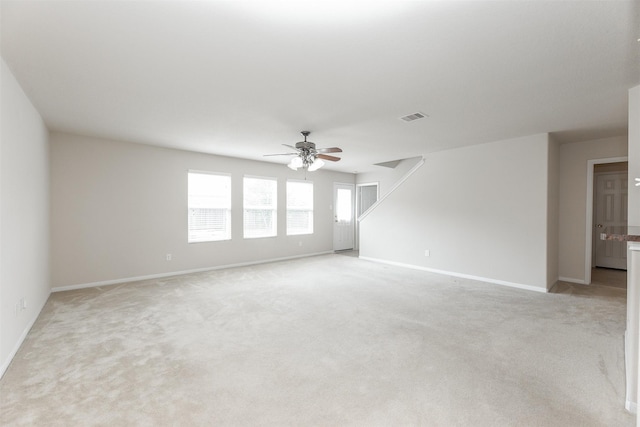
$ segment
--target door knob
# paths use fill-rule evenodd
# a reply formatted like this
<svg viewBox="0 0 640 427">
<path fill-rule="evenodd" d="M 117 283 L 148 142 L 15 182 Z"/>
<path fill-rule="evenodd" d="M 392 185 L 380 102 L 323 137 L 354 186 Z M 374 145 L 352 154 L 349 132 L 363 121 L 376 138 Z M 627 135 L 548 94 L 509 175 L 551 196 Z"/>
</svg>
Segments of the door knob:
<svg viewBox="0 0 640 427">
<path fill-rule="evenodd" d="M 597 224 L 598 229 L 599 228 L 602 228 L 604 226 L 601 224 Z"/>
</svg>

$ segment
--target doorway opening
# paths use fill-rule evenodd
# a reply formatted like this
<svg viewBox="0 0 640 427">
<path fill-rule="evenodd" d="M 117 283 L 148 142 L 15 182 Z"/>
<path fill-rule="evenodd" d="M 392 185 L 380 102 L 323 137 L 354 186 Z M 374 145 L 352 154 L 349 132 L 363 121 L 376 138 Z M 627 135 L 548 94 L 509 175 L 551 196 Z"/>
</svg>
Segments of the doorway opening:
<svg viewBox="0 0 640 427">
<path fill-rule="evenodd" d="M 585 283 L 601 285 L 626 289 L 627 248 L 625 242 L 601 239 L 601 234 L 626 234 L 627 224 L 627 201 L 628 167 L 627 158 L 617 158 L 590 160 L 588 164 L 587 195 L 587 206 L 585 266 Z"/>
<path fill-rule="evenodd" d="M 356 184 L 356 218 L 360 218 L 363 213 L 376 203 L 379 197 L 379 182 L 374 182 L 370 183 Z M 359 250 L 359 222 L 356 221 L 354 250 Z"/>
</svg>

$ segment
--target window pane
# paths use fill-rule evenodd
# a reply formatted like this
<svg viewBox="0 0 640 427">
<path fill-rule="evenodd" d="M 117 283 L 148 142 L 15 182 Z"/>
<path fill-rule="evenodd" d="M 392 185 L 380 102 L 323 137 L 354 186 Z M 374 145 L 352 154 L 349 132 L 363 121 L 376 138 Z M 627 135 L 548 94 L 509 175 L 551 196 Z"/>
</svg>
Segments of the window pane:
<svg viewBox="0 0 640 427">
<path fill-rule="evenodd" d="M 305 182 L 287 181 L 287 235 L 309 234 L 313 234 L 313 183 Z"/>
<path fill-rule="evenodd" d="M 313 233 L 313 211 L 289 210 L 287 212 L 287 234 L 290 235 L 305 234 L 309 234 Z"/>
<path fill-rule="evenodd" d="M 230 210 L 226 209 L 189 209 L 189 242 L 196 242 L 220 240 L 226 240 L 230 239 Z"/>
<path fill-rule="evenodd" d="M 188 242 L 199 242 L 231 239 L 231 177 L 224 175 L 189 172 L 188 177 Z"/>
<path fill-rule="evenodd" d="M 244 206 L 244 238 L 269 237 L 277 235 L 277 181 L 274 179 L 253 178 L 245 177 L 243 190 Z"/>
</svg>

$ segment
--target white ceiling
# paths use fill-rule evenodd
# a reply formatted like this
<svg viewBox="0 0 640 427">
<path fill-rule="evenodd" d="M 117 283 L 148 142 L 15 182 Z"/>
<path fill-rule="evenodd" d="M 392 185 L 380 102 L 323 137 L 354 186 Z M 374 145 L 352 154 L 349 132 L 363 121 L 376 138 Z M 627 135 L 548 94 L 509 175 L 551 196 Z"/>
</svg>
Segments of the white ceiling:
<svg viewBox="0 0 640 427">
<path fill-rule="evenodd" d="M 268 2 L 267 8 L 255 2 L 117 1 L 1 1 L 1 45 L 3 57 L 50 129 L 209 153 L 286 163 L 287 157 L 263 158 L 263 154 L 289 151 L 280 145 L 301 141 L 300 130 L 312 130 L 310 139 L 320 147 L 341 146 L 343 160 L 328 168 L 348 172 L 373 170 L 375 163 L 416 156 L 443 149 L 545 132 L 554 132 L 565 142 L 624 134 L 627 126 L 627 90 L 640 82 L 640 1 L 499 1 L 325 2 L 331 9 L 312 2 Z M 419 111 L 430 117 L 406 124 L 399 117 Z"/>
</svg>

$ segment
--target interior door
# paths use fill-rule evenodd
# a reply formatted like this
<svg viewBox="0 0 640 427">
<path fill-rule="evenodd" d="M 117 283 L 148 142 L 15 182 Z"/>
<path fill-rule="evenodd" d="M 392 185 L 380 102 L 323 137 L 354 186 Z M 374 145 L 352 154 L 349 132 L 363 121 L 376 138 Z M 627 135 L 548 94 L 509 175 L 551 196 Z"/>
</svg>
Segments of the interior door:
<svg viewBox="0 0 640 427">
<path fill-rule="evenodd" d="M 348 184 L 334 183 L 334 250 L 336 251 L 353 249 L 354 245 L 354 184 Z"/>
<path fill-rule="evenodd" d="M 594 227 L 595 245 L 595 266 L 627 270 L 627 253 L 626 242 L 600 239 L 600 233 L 626 234 L 627 218 L 627 173 L 614 172 L 612 173 L 600 173 L 595 176 L 595 194 L 594 198 L 596 202 L 594 215 L 595 223 Z"/>
</svg>

